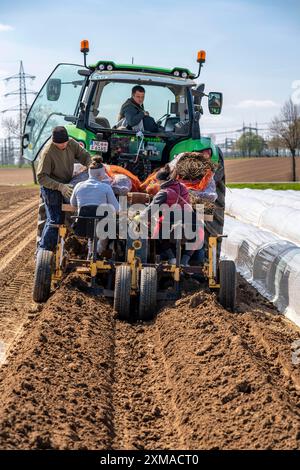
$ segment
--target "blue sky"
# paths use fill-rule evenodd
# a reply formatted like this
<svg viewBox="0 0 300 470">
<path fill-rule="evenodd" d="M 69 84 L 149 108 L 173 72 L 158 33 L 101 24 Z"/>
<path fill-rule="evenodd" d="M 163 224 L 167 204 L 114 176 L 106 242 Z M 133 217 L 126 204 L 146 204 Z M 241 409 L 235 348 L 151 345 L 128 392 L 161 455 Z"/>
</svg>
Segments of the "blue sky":
<svg viewBox="0 0 300 470">
<path fill-rule="evenodd" d="M 207 60 L 202 71 L 201 81 L 206 82 L 206 90 L 221 90 L 224 94 L 224 108 L 221 116 L 210 116 L 206 110 L 202 122 L 203 130 L 208 132 L 239 127 L 243 121 L 247 123 L 266 122 L 278 113 L 283 103 L 292 93 L 292 82 L 300 79 L 300 2 L 296 0 L 239 0 L 180 0 L 122 1 L 84 0 L 20 1 L 0 0 L 0 37 L 1 41 L 0 78 L 17 72 L 19 59 L 23 60 L 26 72 L 37 76 L 30 88 L 38 89 L 58 62 L 82 63 L 82 58 L 79 49 L 80 40 L 85 38 L 90 40 L 90 53 L 87 61 L 91 63 L 101 58 L 129 64 L 133 55 L 135 63 L 162 66 L 186 66 L 192 70 L 197 71 L 196 56 L 197 50 L 206 49 Z M 13 99 L 5 99 L 0 96 L 0 110 L 13 104 Z M 0 81 L 0 95 L 14 88 L 12 84 L 7 87 Z"/>
</svg>

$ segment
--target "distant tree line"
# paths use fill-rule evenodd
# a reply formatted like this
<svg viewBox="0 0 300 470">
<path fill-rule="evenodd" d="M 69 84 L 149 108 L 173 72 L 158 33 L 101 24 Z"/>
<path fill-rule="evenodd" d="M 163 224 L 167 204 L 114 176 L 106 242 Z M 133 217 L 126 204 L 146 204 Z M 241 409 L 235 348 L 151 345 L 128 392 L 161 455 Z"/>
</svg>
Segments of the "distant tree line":
<svg viewBox="0 0 300 470">
<path fill-rule="evenodd" d="M 251 131 L 244 132 L 236 142 L 235 145 L 235 150 L 245 157 L 256 156 L 262 156 L 267 148 L 274 150 L 276 155 L 278 156 L 281 149 L 289 149 L 292 159 L 292 180 L 296 182 L 296 153 L 300 148 L 300 106 L 296 104 L 290 98 L 283 106 L 278 116 L 277 116 L 272 120 L 270 128 L 272 138 L 267 141 L 261 136 Z"/>
</svg>

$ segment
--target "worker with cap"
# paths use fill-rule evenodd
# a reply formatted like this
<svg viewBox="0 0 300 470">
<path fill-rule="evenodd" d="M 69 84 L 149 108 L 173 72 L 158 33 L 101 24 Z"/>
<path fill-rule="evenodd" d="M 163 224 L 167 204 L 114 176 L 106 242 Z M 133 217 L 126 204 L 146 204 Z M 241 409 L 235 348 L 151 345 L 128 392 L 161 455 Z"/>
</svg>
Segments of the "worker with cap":
<svg viewBox="0 0 300 470">
<path fill-rule="evenodd" d="M 88 172 L 89 176 L 88 180 L 76 184 L 70 202 L 72 206 L 77 207 L 79 217 L 73 227 L 77 236 L 86 236 L 88 231 L 86 225 L 87 220 L 96 216 L 98 207 L 102 206 L 103 212 L 106 212 L 106 209 L 110 208 L 113 214 L 119 212 L 120 208 L 119 203 L 109 183 L 107 184 L 105 168 L 99 157 L 93 157 L 89 166 Z M 97 251 L 100 256 L 108 244 L 108 239 L 106 236 L 99 239 L 97 243 Z M 90 258 L 92 251 L 92 240 L 89 236 L 88 245 L 88 258 Z"/>
<path fill-rule="evenodd" d="M 52 138 L 45 146 L 41 154 L 37 170 L 37 180 L 41 187 L 41 195 L 45 204 L 46 218 L 46 222 L 39 245 L 40 249 L 54 251 L 57 243 L 58 229 L 54 225 L 62 223 L 62 207 L 63 198 L 69 199 L 72 195 L 73 187 L 68 184 L 72 178 L 74 163 L 80 163 L 88 167 L 90 160 L 90 154 L 73 139 L 69 137 L 66 128 L 62 126 L 56 126 L 52 132 Z"/>
</svg>

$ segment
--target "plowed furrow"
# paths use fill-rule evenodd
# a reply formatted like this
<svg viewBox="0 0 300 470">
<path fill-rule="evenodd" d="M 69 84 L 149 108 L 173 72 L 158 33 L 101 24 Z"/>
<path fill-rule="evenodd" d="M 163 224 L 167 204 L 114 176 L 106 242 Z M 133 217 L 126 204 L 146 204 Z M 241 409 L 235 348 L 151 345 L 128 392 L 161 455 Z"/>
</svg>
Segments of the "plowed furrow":
<svg viewBox="0 0 300 470">
<path fill-rule="evenodd" d="M 34 198 L 38 199 L 38 189 L 34 188 L 35 189 L 24 189 L 16 187 L 13 188 L 5 187 L 5 189 L 0 192 L 0 221 L 3 216 L 9 211 L 11 211 L 27 202 Z"/>
<path fill-rule="evenodd" d="M 35 195 L 31 195 L 30 197 L 25 199 L 22 204 L 16 203 L 10 211 L 5 217 L 0 218 L 0 339 L 2 346 L 6 351 L 6 356 L 14 341 L 21 331 L 32 305 L 32 284 L 34 268 L 34 256 L 36 232 L 37 200 Z M 6 358 L 2 356 L 2 361 Z"/>
<path fill-rule="evenodd" d="M 19 261 L 18 257 L 30 242 L 34 241 L 36 234 L 35 224 L 34 222 L 22 230 L 18 235 L 19 236 L 14 237 L 12 241 L 5 245 L 6 250 L 1 248 L 0 253 L 1 258 L 0 273 L 4 270 L 8 265 L 14 261 L 19 265 Z"/>
<path fill-rule="evenodd" d="M 153 333 L 151 326 L 133 326 L 117 321 L 116 328 L 115 369 L 115 378 L 113 400 L 115 440 L 112 448 L 119 449 L 142 449 L 147 448 L 160 449 L 165 448 L 174 449 L 187 448 L 179 422 L 179 416 L 172 397 L 172 385 L 169 380 L 166 363 L 157 332 Z"/>
<path fill-rule="evenodd" d="M 23 216 L 29 213 L 35 213 L 37 208 L 37 199 L 35 198 L 24 204 L 14 208 L 10 210 L 8 214 L 4 217 L 0 217 L 0 233 L 1 237 L 6 236 L 9 228 L 13 225 L 19 223 L 20 220 L 22 220 Z"/>
</svg>

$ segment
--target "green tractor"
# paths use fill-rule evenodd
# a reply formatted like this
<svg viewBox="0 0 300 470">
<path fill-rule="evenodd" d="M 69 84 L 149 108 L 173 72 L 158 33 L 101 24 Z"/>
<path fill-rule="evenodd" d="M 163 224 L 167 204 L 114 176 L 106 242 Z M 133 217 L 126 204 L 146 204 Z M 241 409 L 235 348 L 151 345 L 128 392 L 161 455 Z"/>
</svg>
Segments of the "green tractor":
<svg viewBox="0 0 300 470">
<path fill-rule="evenodd" d="M 194 74 L 187 69 L 180 67 L 170 69 L 147 66 L 117 64 L 112 61 L 101 60 L 92 65 L 86 66 L 86 56 L 89 50 L 88 41 L 81 41 L 81 51 L 84 55 L 84 66 L 62 63 L 56 67 L 39 92 L 27 116 L 23 138 L 23 156 L 32 163 L 37 159 L 43 147 L 50 137 L 53 126 L 65 125 L 71 138 L 76 140 L 92 154 L 101 154 L 105 163 L 124 167 L 143 180 L 156 169 L 171 161 L 178 154 L 184 152 L 198 152 L 205 149 L 211 149 L 211 160 L 219 165 L 215 175 L 217 190 L 216 210 L 212 219 L 205 222 L 207 252 L 209 252 L 209 236 L 216 237 L 215 249 L 216 259 L 210 262 L 218 267 L 224 219 L 225 191 L 224 160 L 221 151 L 208 137 L 203 137 L 200 132 L 200 118 L 203 113 L 202 100 L 208 97 L 208 109 L 211 114 L 220 114 L 222 107 L 222 94 L 218 92 L 204 93 L 205 85 L 196 83 L 205 59 L 205 52 L 199 50 L 197 60 L 199 67 L 198 73 Z M 132 128 L 119 126 L 119 115 L 121 106 L 131 95 L 131 90 L 134 85 L 142 85 L 145 90 L 145 107 L 157 124 L 156 132 L 138 132 Z M 40 200 L 38 231 L 39 238 L 45 219 L 43 201 Z M 223 266 L 223 274 L 215 269 L 213 283 L 219 287 L 219 279 L 228 277 Z M 230 294 L 230 298 L 228 306 L 232 309 L 235 296 Z M 231 287 L 225 287 L 226 297 Z M 128 271 L 129 263 L 123 270 Z M 120 283 L 119 276 L 115 282 Z"/>
</svg>

